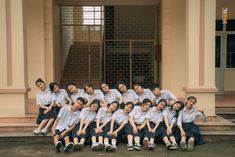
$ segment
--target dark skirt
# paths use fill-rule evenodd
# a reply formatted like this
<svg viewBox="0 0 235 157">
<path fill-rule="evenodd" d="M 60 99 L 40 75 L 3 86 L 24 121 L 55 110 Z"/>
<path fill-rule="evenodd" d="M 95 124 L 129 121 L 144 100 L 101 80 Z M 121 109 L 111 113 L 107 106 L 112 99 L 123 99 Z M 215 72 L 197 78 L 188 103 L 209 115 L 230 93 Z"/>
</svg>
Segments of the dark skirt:
<svg viewBox="0 0 235 157">
<path fill-rule="evenodd" d="M 52 107 L 51 111 L 50 111 L 46 114 L 44 114 L 45 109 L 44 109 L 40 107 L 39 110 L 39 115 L 38 115 L 36 123 L 39 124 L 43 121 L 43 120 L 48 119 L 56 118 L 57 117 L 57 113 L 54 107 Z M 44 105 L 48 107 L 51 105 L 49 104 L 50 105 Z"/>
<path fill-rule="evenodd" d="M 105 138 L 108 138 L 107 132 L 108 133 L 110 129 L 110 122 L 109 122 L 104 126 L 102 130 L 104 131 L 100 133 L 96 133 L 95 131 L 96 127 L 96 122 L 95 122 L 93 123 L 92 124 L 90 131 L 91 136 L 93 136 L 97 137 L 101 136 Z M 100 125 L 102 125 L 101 123 Z"/>
<path fill-rule="evenodd" d="M 56 129 L 55 132 L 56 135 L 60 136 L 60 134 L 64 131 L 66 130 L 59 131 L 61 130 Z M 62 138 L 59 139 L 64 139 L 65 137 L 69 137 L 70 133 L 71 132 L 67 132 Z"/>
<path fill-rule="evenodd" d="M 142 130 L 139 131 L 139 129 L 137 134 L 134 134 L 133 129 L 133 128 L 130 123 L 127 123 L 125 129 L 125 130 L 127 134 L 128 135 L 139 136 L 137 137 L 143 138 L 147 128 L 146 129 L 146 125 Z M 136 126 L 141 126 L 137 124 L 136 124 Z"/>
<path fill-rule="evenodd" d="M 172 129 L 172 133 L 175 138 L 176 142 L 179 143 L 181 139 L 181 133 L 177 125 L 175 125 Z"/>
<path fill-rule="evenodd" d="M 190 137 L 194 137 L 195 141 L 195 144 L 199 144 L 198 145 L 206 143 L 202 140 L 202 137 L 200 133 L 199 128 L 197 125 L 192 122 L 190 123 L 182 123 L 182 127 L 186 135 L 186 138 L 189 139 Z"/>
<path fill-rule="evenodd" d="M 118 132 L 117 137 L 108 135 L 107 138 L 111 140 L 114 139 L 116 139 L 118 142 L 125 141 L 127 136 L 126 127 L 126 125 Z M 114 123 L 113 130 L 114 131 L 120 127 L 120 125 L 116 123 Z M 110 131 L 110 128 L 109 129 Z"/>
<path fill-rule="evenodd" d="M 145 137 L 152 138 L 159 138 L 161 141 L 166 135 L 167 137 L 166 130 L 166 126 L 164 122 L 161 122 L 156 130 L 156 132 L 154 133 L 148 131 L 148 129 L 146 129 L 145 133 Z M 150 127 L 153 128 L 154 128 L 156 124 L 152 122 L 150 122 Z"/>
</svg>

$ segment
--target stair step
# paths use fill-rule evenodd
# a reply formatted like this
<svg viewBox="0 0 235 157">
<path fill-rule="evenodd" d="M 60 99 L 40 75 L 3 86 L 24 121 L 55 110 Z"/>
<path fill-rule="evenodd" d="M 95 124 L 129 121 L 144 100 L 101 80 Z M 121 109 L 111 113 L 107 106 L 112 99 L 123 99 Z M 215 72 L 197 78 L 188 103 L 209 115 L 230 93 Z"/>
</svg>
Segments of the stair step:
<svg viewBox="0 0 235 157">
<path fill-rule="evenodd" d="M 216 105 L 216 112 L 235 112 L 235 105 Z"/>
<path fill-rule="evenodd" d="M 15 117 L 0 117 L 0 124 L 5 123 L 25 123 L 36 122 L 37 116 L 38 115 L 25 115 L 27 116 Z"/>
<path fill-rule="evenodd" d="M 0 123 L 0 133 L 7 132 L 32 132 L 37 126 L 38 125 L 34 122 L 35 123 L 25 123 L 21 122 L 23 123 Z"/>
<path fill-rule="evenodd" d="M 227 119 L 231 119 L 235 118 L 235 112 L 216 112 L 216 114 L 222 117 Z"/>
<path fill-rule="evenodd" d="M 235 136 L 235 131 L 200 131 L 202 135 L 207 136 Z"/>
<path fill-rule="evenodd" d="M 210 120 L 206 122 L 196 122 L 196 123 L 199 127 L 201 131 L 235 131 L 235 124 L 230 121 L 219 116 L 214 117 L 216 118 Z"/>
</svg>

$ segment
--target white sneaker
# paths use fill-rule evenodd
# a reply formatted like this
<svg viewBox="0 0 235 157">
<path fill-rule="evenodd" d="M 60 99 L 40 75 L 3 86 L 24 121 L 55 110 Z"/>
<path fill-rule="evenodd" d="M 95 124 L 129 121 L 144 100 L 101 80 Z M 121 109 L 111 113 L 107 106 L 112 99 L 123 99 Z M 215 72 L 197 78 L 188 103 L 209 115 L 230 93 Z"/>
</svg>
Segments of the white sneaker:
<svg viewBox="0 0 235 157">
<path fill-rule="evenodd" d="M 42 132 L 40 130 L 36 129 L 34 131 L 33 129 L 33 133 L 36 135 L 38 135 Z"/>
<path fill-rule="evenodd" d="M 97 142 L 95 143 L 93 143 L 91 149 L 94 150 L 98 150 L 99 146 Z"/>
<path fill-rule="evenodd" d="M 48 129 L 45 129 L 45 128 L 41 130 L 41 134 L 46 135 L 48 131 Z"/>
</svg>

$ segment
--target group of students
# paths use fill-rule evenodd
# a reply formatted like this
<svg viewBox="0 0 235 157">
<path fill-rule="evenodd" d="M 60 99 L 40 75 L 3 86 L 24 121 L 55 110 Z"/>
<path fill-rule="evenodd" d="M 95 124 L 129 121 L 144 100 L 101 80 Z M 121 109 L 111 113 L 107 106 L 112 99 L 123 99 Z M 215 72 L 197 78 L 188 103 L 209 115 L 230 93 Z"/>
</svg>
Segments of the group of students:
<svg viewBox="0 0 235 157">
<path fill-rule="evenodd" d="M 178 101 L 174 94 L 167 90 L 161 90 L 159 86 L 155 84 L 149 89 L 144 89 L 141 84 L 135 84 L 132 89 L 128 89 L 124 83 L 118 83 L 118 89 L 110 89 L 107 83 L 101 83 L 100 89 L 93 89 L 92 84 L 85 84 L 83 89 L 77 88 L 75 84 L 69 82 L 67 89 L 70 94 L 70 97 L 65 89 L 60 89 L 58 84 L 54 82 L 50 83 L 47 89 L 44 80 L 39 79 L 35 82 L 40 91 L 36 94 L 36 102 L 39 107 L 39 114 L 37 120 L 38 127 L 33 132 L 36 134 L 47 134 L 49 126 L 52 126 L 52 134 L 56 150 L 59 152 L 64 142 L 64 152 L 81 150 L 86 143 L 91 143 L 91 150 L 98 150 L 113 151 L 117 150 L 116 142 L 127 142 L 127 149 L 130 151 L 135 150 L 140 151 L 142 142 L 146 149 L 153 150 L 158 142 L 164 142 L 167 149 L 174 150 L 178 149 L 178 142 L 183 150 L 193 150 L 194 144 L 203 144 L 204 142 L 201 137 L 198 126 L 194 122 L 197 117 L 206 120 L 203 110 L 195 109 L 194 105 L 198 102 L 194 96 L 188 97 L 185 103 Z"/>
</svg>

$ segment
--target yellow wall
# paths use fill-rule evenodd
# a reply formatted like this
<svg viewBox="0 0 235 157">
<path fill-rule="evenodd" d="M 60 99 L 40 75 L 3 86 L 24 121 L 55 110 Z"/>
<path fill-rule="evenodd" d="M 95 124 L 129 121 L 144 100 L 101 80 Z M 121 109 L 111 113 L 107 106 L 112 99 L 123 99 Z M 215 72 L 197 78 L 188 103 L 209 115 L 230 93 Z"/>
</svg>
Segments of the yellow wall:
<svg viewBox="0 0 235 157">
<path fill-rule="evenodd" d="M 25 9 L 26 15 L 25 19 L 26 23 L 27 39 L 27 47 L 28 67 L 28 82 L 30 89 L 31 87 L 31 92 L 29 92 L 29 98 L 34 98 L 36 93 L 38 89 L 35 85 L 35 81 L 37 78 L 41 78 L 45 81 L 45 68 L 44 41 L 44 1 L 42 0 L 26 0 L 25 3 Z"/>
<path fill-rule="evenodd" d="M 161 24 L 162 50 L 162 71 L 161 75 L 162 87 L 164 89 L 170 89 L 178 97 L 185 96 L 185 91 L 184 93 L 183 88 L 186 84 L 186 63 L 185 36 L 186 38 L 185 29 L 185 0 L 172 1 L 168 0 L 162 2 L 161 15 L 161 20 L 162 26 Z"/>
</svg>

